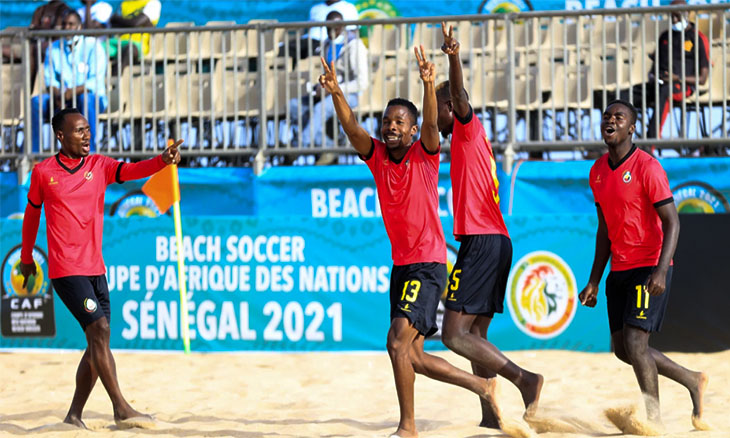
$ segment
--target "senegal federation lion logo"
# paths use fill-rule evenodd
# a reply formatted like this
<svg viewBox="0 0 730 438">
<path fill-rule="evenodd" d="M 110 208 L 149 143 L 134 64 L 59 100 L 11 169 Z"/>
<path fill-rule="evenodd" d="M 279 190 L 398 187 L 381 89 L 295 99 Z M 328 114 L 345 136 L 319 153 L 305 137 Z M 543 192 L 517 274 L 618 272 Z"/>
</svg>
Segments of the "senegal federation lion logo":
<svg viewBox="0 0 730 438">
<path fill-rule="evenodd" d="M 514 266 L 508 281 L 507 302 L 510 313 L 516 325 L 526 334 L 537 339 L 548 339 L 559 335 L 568 327 L 574 316 L 577 306 L 576 280 L 572 271 L 566 262 L 556 254 L 546 251 L 534 251 L 523 256 Z"/>
</svg>

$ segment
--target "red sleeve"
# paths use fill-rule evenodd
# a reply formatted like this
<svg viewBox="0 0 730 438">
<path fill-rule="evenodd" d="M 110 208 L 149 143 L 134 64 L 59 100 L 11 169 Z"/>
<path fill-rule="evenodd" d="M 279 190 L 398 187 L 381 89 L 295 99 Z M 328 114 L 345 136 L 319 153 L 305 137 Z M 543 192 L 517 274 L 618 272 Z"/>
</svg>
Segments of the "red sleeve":
<svg viewBox="0 0 730 438">
<path fill-rule="evenodd" d="M 594 181 L 596 169 L 595 170 L 596 165 L 594 164 L 591 168 L 590 172 L 589 173 L 589 185 L 593 195 L 593 197 L 595 204 L 598 204 L 598 200 L 596 197 L 596 193 L 594 185 Z"/>
<path fill-rule="evenodd" d="M 643 178 L 644 189 L 648 196 L 651 203 L 657 207 L 666 203 L 673 201 L 673 196 L 669 186 L 668 179 L 664 170 L 656 159 L 650 159 L 647 164 Z"/>
<path fill-rule="evenodd" d="M 29 264 L 33 262 L 33 258 L 32 254 L 36 239 L 40 221 L 41 213 L 41 209 L 34 207 L 30 202 L 26 207 L 26 208 L 23 220 L 22 235 L 22 240 L 21 261 L 24 263 Z"/>
<path fill-rule="evenodd" d="M 28 201 L 31 205 L 37 209 L 40 209 L 42 205 L 44 200 L 42 188 L 40 171 L 37 166 L 31 171 L 31 181 L 29 190 L 28 195 Z"/>
<path fill-rule="evenodd" d="M 146 160 L 135 163 L 120 163 L 116 171 L 115 179 L 117 183 L 149 177 L 164 168 L 166 165 L 162 159 L 161 154 L 159 156 Z"/>
</svg>

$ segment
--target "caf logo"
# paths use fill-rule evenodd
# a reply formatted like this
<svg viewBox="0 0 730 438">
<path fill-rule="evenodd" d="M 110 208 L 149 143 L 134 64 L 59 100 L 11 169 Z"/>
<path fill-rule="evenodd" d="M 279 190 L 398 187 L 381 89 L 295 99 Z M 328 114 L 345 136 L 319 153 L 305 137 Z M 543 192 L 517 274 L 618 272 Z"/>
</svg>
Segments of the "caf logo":
<svg viewBox="0 0 730 438">
<path fill-rule="evenodd" d="M 519 329 L 529 336 L 539 339 L 547 339 L 555 337 L 562 333 L 570 324 L 576 311 L 577 303 L 576 281 L 573 273 L 568 264 L 556 254 L 546 251 L 534 251 L 523 256 L 514 266 L 508 279 L 507 300 L 508 307 L 513 320 Z"/>
<path fill-rule="evenodd" d="M 730 212 L 730 206 L 727 200 L 723 194 L 713 187 L 703 182 L 697 181 L 690 181 L 681 184 L 673 188 L 672 192 L 678 212 L 681 213 L 725 213 Z"/>
<path fill-rule="evenodd" d="M 5 257 L 2 266 L 2 295 L 5 297 L 41 297 L 46 295 L 50 287 L 50 283 L 47 274 L 47 258 L 44 252 L 37 247 L 33 248 L 33 257 L 36 267 L 36 274 L 29 277 L 26 286 L 23 287 L 24 278 L 20 270 L 20 263 L 21 245 L 16 245 Z"/>
<path fill-rule="evenodd" d="M 161 215 L 159 210 L 152 200 L 148 197 L 140 190 L 135 190 L 126 194 L 111 205 L 109 216 L 120 217 L 124 217 L 124 218 L 133 216 L 152 217 L 157 217 Z"/>
<path fill-rule="evenodd" d="M 97 305 L 95 301 L 93 299 L 87 298 L 84 301 L 84 308 L 87 313 L 92 313 L 97 310 Z"/>
</svg>

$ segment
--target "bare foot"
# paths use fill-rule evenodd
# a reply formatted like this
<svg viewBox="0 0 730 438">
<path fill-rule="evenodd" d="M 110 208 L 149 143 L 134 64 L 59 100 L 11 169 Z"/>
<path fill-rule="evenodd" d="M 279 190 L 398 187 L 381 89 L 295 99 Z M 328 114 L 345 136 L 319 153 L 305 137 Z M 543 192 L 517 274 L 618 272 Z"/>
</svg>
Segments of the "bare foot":
<svg viewBox="0 0 730 438">
<path fill-rule="evenodd" d="M 480 427 L 496 429 L 501 429 L 501 414 L 497 402 L 496 397 L 497 378 L 491 378 L 486 380 L 486 392 L 480 397 L 483 399 L 482 406 L 482 419 L 479 425 Z"/>
<path fill-rule="evenodd" d="M 63 422 L 83 429 L 88 429 L 84 422 L 81 419 L 81 418 L 74 415 L 68 414 L 64 420 Z"/>
<path fill-rule="evenodd" d="M 414 430 L 415 431 L 408 431 L 404 429 L 399 427 L 395 433 L 391 435 L 390 434 L 390 438 L 414 438 L 418 437 L 418 432 Z"/>
<path fill-rule="evenodd" d="M 711 427 L 702 418 L 704 393 L 709 381 L 709 376 L 701 371 L 698 375 L 697 383 L 696 387 L 690 390 L 691 399 L 693 404 L 692 421 L 693 426 L 698 430 L 711 430 Z"/>
<path fill-rule="evenodd" d="M 124 409 L 118 409 L 120 410 L 115 409 L 114 414 L 114 418 L 116 422 L 121 421 L 127 420 L 133 418 L 146 418 L 150 420 L 154 420 L 151 415 L 141 413 L 130 407 L 132 406 L 128 406 Z"/>
<path fill-rule="evenodd" d="M 520 384 L 519 389 L 521 393 L 526 410 L 525 415 L 529 416 L 534 415 L 537 410 L 539 400 L 544 380 L 543 376 L 539 374 L 536 374 L 525 371 L 523 382 Z"/>
</svg>

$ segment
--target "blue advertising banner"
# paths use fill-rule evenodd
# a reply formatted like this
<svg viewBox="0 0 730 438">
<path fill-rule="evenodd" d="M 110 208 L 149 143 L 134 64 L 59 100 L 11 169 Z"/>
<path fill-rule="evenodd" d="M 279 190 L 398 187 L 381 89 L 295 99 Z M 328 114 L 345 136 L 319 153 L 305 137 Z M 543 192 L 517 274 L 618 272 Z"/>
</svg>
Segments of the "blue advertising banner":
<svg viewBox="0 0 730 438">
<path fill-rule="evenodd" d="M 25 205 L 25 191 L 22 190 L 18 183 L 18 176 L 16 172 L 0 172 L 0 218 L 6 218 L 19 212 L 21 212 Z"/>
<path fill-rule="evenodd" d="M 389 301 L 390 247 L 380 218 L 318 219 L 300 216 L 225 217 L 196 216 L 183 218 L 183 254 L 186 260 L 191 348 L 196 351 L 274 350 L 279 351 L 383 350 L 389 323 Z M 514 243 L 514 262 L 505 300 L 505 313 L 494 318 L 489 337 L 503 349 L 554 348 L 599 351 L 608 350 L 608 337 L 604 303 L 594 310 L 578 309 L 577 294 L 587 280 L 592 258 L 596 218 L 588 215 L 509 218 L 508 224 Z M 177 260 L 178 255 L 170 217 L 106 219 L 104 252 L 112 307 L 112 344 L 113 348 L 180 350 Z M 28 291 L 23 288 L 17 265 L 22 221 L 1 220 L 0 238 L 3 303 L 14 306 L 16 320 L 30 319 L 35 311 L 37 289 Z M 81 329 L 55 294 L 55 336 L 0 336 L 0 348 L 38 347 L 84 348 L 85 342 Z M 458 245 L 448 234 L 453 226 L 450 217 L 442 221 L 449 237 L 449 260 L 453 263 Z M 37 242 L 38 254 L 46 252 L 45 223 L 41 226 Z M 39 284 L 49 285 L 46 260 L 40 260 Z M 431 349 L 443 348 L 437 336 L 426 344 Z M 52 288 L 40 289 L 44 294 L 53 294 Z"/>
<path fill-rule="evenodd" d="M 309 216 L 315 218 L 354 218 L 381 217 L 374 180 L 365 164 L 348 166 L 294 167 L 272 167 L 256 178 L 256 200 L 258 215 L 276 215 L 282 213 L 281 205 L 286 205 L 286 214 Z M 453 207 L 450 174 L 450 163 L 441 163 L 439 171 L 439 216 L 444 217 L 452 217 Z M 509 178 L 498 164 L 497 174 L 501 199 L 507 199 L 509 187 Z M 505 201 L 501 205 L 504 212 Z"/>
<path fill-rule="evenodd" d="M 182 195 L 181 210 L 184 215 L 252 215 L 256 214 L 254 197 L 255 179 L 251 168 L 180 168 L 178 172 Z M 118 217 L 131 217 L 135 216 L 156 217 L 160 214 L 152 200 L 142 193 L 141 188 L 146 179 L 108 185 L 105 196 L 105 212 L 107 216 Z M 17 185 L 17 172 L 0 172 L 0 217 L 19 216 L 25 209 L 30 182 L 30 177 L 25 178 L 25 184 Z"/>
<path fill-rule="evenodd" d="M 516 215 L 580 213 L 595 214 L 595 205 L 588 182 L 588 177 L 593 161 L 542 162 L 527 161 L 516 164 L 509 180 L 509 193 L 503 196 L 502 209 L 509 215 Z M 708 158 L 675 158 L 661 159 L 660 163 L 666 171 L 679 213 L 723 213 L 730 212 L 730 158 Z"/>
</svg>

